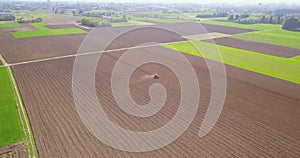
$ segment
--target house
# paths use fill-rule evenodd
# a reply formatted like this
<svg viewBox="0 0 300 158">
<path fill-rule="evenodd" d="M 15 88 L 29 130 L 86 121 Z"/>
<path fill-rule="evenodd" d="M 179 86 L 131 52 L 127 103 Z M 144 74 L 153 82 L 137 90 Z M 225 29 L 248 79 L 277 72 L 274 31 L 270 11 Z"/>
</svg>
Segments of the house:
<svg viewBox="0 0 300 158">
<path fill-rule="evenodd" d="M 12 11 L 8 10 L 0 10 L 0 16 L 7 16 L 12 15 Z"/>
</svg>

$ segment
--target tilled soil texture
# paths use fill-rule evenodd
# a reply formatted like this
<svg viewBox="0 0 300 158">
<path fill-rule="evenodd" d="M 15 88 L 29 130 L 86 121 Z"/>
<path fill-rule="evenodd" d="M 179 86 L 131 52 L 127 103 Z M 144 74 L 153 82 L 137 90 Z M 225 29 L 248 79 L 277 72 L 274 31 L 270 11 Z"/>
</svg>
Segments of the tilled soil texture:
<svg viewBox="0 0 300 158">
<path fill-rule="evenodd" d="M 18 142 L 20 143 L 16 143 L 5 147 L 0 148 L 0 158 L 23 158 L 27 157 L 26 152 L 26 147 L 25 142 Z"/>
<path fill-rule="evenodd" d="M 255 31 L 255 30 L 244 29 L 229 27 L 221 26 L 206 24 L 202 24 L 190 22 L 185 23 L 167 24 L 159 23 L 158 26 L 169 28 L 169 29 L 184 35 L 202 34 L 206 33 L 210 33 L 214 32 L 226 34 L 238 34 L 250 32 Z"/>
<path fill-rule="evenodd" d="M 232 47 L 235 48 L 252 51 L 275 56 L 281 57 L 288 58 L 294 57 L 300 55 L 300 50 L 298 49 L 280 46 L 270 44 L 266 44 L 257 42 L 247 41 L 238 39 L 230 38 L 217 38 L 219 39 L 214 39 L 215 44 Z"/>
<path fill-rule="evenodd" d="M 11 35 L 7 34 L 2 38 L 0 40 L 0 51 L 8 62 L 9 63 L 14 63 L 34 60 L 47 58 L 61 56 L 76 54 L 86 36 L 87 35 L 69 35 L 59 36 L 43 37 L 20 39 L 14 39 Z M 136 43 L 141 41 L 146 42 L 152 41 L 161 43 L 162 42 L 171 42 L 184 40 L 176 34 L 172 32 L 167 32 L 161 29 L 141 28 L 134 27 L 134 28 L 125 27 L 116 29 L 112 28 L 104 28 L 99 30 L 99 34 L 96 34 L 97 38 L 100 38 L 99 43 L 96 42 L 95 45 L 101 45 L 101 39 L 105 39 L 105 35 L 110 34 L 108 35 L 115 34 L 117 38 L 119 34 L 120 35 L 125 34 L 121 40 L 117 39 L 118 41 L 114 42 L 113 46 L 111 46 L 107 49 L 127 48 L 128 47 L 136 46 Z M 134 35 L 140 38 L 133 39 L 128 40 L 126 33 L 128 31 Z M 139 29 L 136 31 L 130 31 L 135 29 Z M 140 37 L 147 36 L 147 38 L 142 38 Z M 143 39 L 149 39 L 144 41 Z M 99 51 L 98 49 L 94 51 Z"/>
<path fill-rule="evenodd" d="M 206 64 L 202 58 L 186 55 L 197 73 L 201 92 L 199 108 L 196 117 L 187 131 L 174 142 L 167 146 L 151 152 L 137 153 L 125 152 L 111 148 L 92 136 L 82 123 L 76 110 L 72 93 L 72 74 L 74 58 L 70 58 L 13 66 L 13 70 L 25 105 L 27 110 L 40 157 L 300 157 L 300 125 L 299 86 L 294 84 L 232 67 L 226 65 L 228 76 L 228 90 L 224 109 L 216 125 L 206 137 L 202 138 L 198 137 L 199 128 L 203 120 L 210 98 L 211 86 L 209 74 Z M 112 69 L 122 52 L 116 52 L 103 55 L 98 65 L 95 79 L 97 95 L 102 108 L 113 122 L 123 128 L 135 131 L 149 131 L 161 127 L 171 120 L 177 111 L 180 100 L 180 87 L 179 82 L 172 71 L 161 64 L 149 63 L 140 67 L 135 71 L 130 80 L 130 94 L 137 103 L 142 105 L 151 101 L 148 94 L 149 86 L 153 83 L 160 83 L 164 85 L 168 93 L 166 104 L 159 113 L 147 118 L 140 118 L 127 114 L 117 106 L 112 94 L 111 85 L 111 77 Z M 86 67 L 97 57 L 96 55 L 80 56 L 86 61 Z M 160 76 L 160 80 L 153 80 L 151 75 L 157 72 Z M 150 53 L 152 48 L 144 48 L 137 51 L 146 51 Z M 180 65 L 180 61 L 173 61 Z"/>
<path fill-rule="evenodd" d="M 86 35 L 66 35 L 46 37 L 38 37 L 22 39 L 15 39 L 9 34 L 3 34 L 0 40 L 0 51 L 8 63 L 14 63 L 34 60 L 67 55 L 76 54 L 80 46 Z M 138 33 L 136 31 L 134 32 L 136 39 L 127 40 L 123 40 L 116 45 L 116 47 L 110 47 L 110 49 L 121 48 L 126 48 L 130 46 L 135 46 L 131 40 L 139 41 L 147 36 L 152 36 L 155 42 L 174 42 L 179 40 L 183 40 L 176 37 L 175 39 L 169 36 L 164 33 L 160 33 L 155 29 L 149 29 L 145 31 L 140 28 L 149 28 L 148 26 L 146 27 L 131 27 L 109 28 L 100 28 L 99 38 L 105 38 L 105 36 L 109 34 L 119 35 L 127 32 L 132 30 L 139 29 L 143 30 Z M 249 30 L 239 29 L 233 28 L 216 26 L 210 25 L 203 25 L 206 29 L 202 28 L 200 24 L 194 23 L 183 23 L 179 24 L 162 24 L 153 27 L 160 27 L 164 30 L 175 31 L 175 33 L 168 33 L 173 35 L 178 33 L 182 36 L 197 34 L 201 34 L 209 32 L 219 32 L 229 34 L 241 33 L 251 31 Z M 56 26 L 48 26 L 51 27 L 58 27 Z"/>
<path fill-rule="evenodd" d="M 75 35 L 52 36 L 50 37 L 40 37 L 20 39 L 14 39 L 11 34 L 4 34 L 0 40 L 0 51 L 3 56 L 8 63 L 12 63 L 42 59 L 52 57 L 62 56 L 66 55 L 75 54 L 78 50 L 79 46 L 86 35 L 85 34 Z"/>
</svg>

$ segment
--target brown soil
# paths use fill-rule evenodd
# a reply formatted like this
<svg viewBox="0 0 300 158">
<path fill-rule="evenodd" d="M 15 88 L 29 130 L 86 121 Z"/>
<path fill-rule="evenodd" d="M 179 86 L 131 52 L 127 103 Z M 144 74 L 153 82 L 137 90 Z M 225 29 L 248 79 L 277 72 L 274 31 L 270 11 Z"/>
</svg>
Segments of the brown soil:
<svg viewBox="0 0 300 158">
<path fill-rule="evenodd" d="M 70 58 L 40 63 L 16 66 L 13 68 L 31 123 L 38 151 L 41 157 L 137 157 L 141 156 L 146 157 L 168 156 L 173 157 L 231 157 L 235 156 L 244 157 L 299 157 L 300 135 L 300 112 L 299 99 L 292 96 L 299 94 L 299 85 L 295 85 L 269 77 L 227 66 L 228 76 L 228 89 L 225 107 L 218 122 L 209 135 L 202 139 L 198 138 L 197 134 L 206 110 L 210 96 L 210 79 L 203 59 L 186 55 L 193 65 L 198 75 L 201 92 L 199 110 L 197 115 L 189 129 L 175 142 L 161 149 L 152 152 L 140 153 L 131 153 L 119 151 L 105 145 L 96 139 L 89 133 L 80 120 L 75 108 L 71 87 L 72 67 L 74 59 Z M 159 82 L 164 84 L 169 92 L 167 103 L 160 113 L 150 118 L 138 119 L 125 113 L 115 104 L 110 87 L 110 77 L 113 65 L 122 53 L 113 53 L 102 57 L 96 76 L 96 87 L 98 96 L 101 100 L 102 106 L 111 119 L 122 127 L 136 131 L 148 131 L 162 126 L 172 118 L 176 112 L 180 94 L 177 79 L 171 71 L 161 65 L 151 64 L 145 65 L 136 71 L 132 78 L 131 85 L 131 94 L 140 104 L 149 102 L 148 86 L 155 81 L 150 79 L 146 80 L 139 80 L 146 74 L 151 74 L 155 72 L 162 75 Z M 243 77 L 254 75 L 262 83 L 256 83 L 249 78 Z M 284 87 L 279 92 L 277 88 L 267 87 L 274 83 L 279 83 L 274 87 Z M 95 56 L 83 56 L 87 61 L 92 60 Z M 290 89 L 292 94 L 280 95 Z"/>
<path fill-rule="evenodd" d="M 17 39 L 13 38 L 11 34 L 1 35 L 0 42 L 0 51 L 8 63 L 12 63 L 40 59 L 59 56 L 67 55 L 76 53 L 82 41 L 85 38 L 86 34 L 74 35 L 53 36 L 49 37 L 37 37 L 33 38 Z"/>
<path fill-rule="evenodd" d="M 300 95 L 300 86 L 292 83 L 229 66 L 226 66 L 228 82 L 227 95 L 224 109 L 216 125 L 210 133 L 204 138 L 198 138 L 198 132 L 210 100 L 211 86 L 209 73 L 205 61 L 201 58 L 185 54 L 197 73 L 201 92 L 199 108 L 196 117 L 186 132 L 173 143 L 161 149 L 144 153 L 131 153 L 114 149 L 104 144 L 91 135 L 82 123 L 76 110 L 72 93 L 72 75 L 74 58 L 68 58 L 20 65 L 12 67 L 22 98 L 28 114 L 37 148 L 40 157 L 198 157 L 300 157 Z M 145 64 L 135 71 L 130 81 L 130 93 L 137 103 L 142 104 L 148 103 L 150 99 L 148 93 L 149 85 L 155 82 L 163 83 L 168 92 L 167 102 L 158 114 L 148 118 L 139 118 L 126 114 L 116 104 L 111 91 L 111 75 L 113 67 L 123 52 L 114 52 L 103 55 L 98 65 L 95 77 L 97 95 L 100 100 L 103 109 L 112 121 L 124 128 L 136 131 L 149 131 L 163 126 L 173 118 L 177 110 L 180 99 L 179 81 L 171 70 L 159 64 Z M 162 32 L 156 29 L 140 29 L 136 32 L 132 32 L 115 40 L 107 49 L 112 49 L 132 46 L 148 42 L 164 42 L 181 40 L 180 36 L 167 31 Z M 94 60 L 97 55 L 86 55 L 79 57 L 86 60 L 86 66 L 88 70 L 90 61 Z M 161 77 L 157 82 L 143 76 L 158 73 Z M 103 29 L 105 33 L 116 33 L 124 32 L 124 27 L 111 31 Z M 151 53 L 156 47 L 137 49 Z M 169 58 L 180 65 L 183 63 Z M 10 61 L 14 60 L 12 55 Z"/>
<path fill-rule="evenodd" d="M 173 31 L 178 32 L 181 34 L 185 36 L 188 35 L 199 34 L 215 32 L 226 34 L 237 34 L 249 32 L 253 31 L 255 30 L 244 29 L 229 27 L 213 25 L 205 24 L 194 23 L 190 22 L 191 23 L 186 23 L 168 24 L 163 24 L 161 23 L 157 25 L 160 26 L 168 28 L 171 30 L 175 30 Z"/>
<path fill-rule="evenodd" d="M 0 51 L 8 63 L 12 63 L 21 62 L 39 59 L 61 56 L 68 55 L 76 53 L 86 35 L 68 35 L 45 37 L 38 37 L 22 39 L 14 39 L 11 34 L 6 33 L 6 34 L 1 35 L 0 42 Z M 181 34 L 182 35 L 187 35 L 205 33 L 207 32 L 202 28 L 194 27 L 196 26 L 200 26 L 192 23 L 183 23 L 179 24 L 161 24 L 160 26 L 163 28 L 172 30 Z M 209 25 L 204 25 L 209 32 L 219 32 L 229 34 L 246 32 L 250 30 L 239 29 L 224 27 Z M 119 28 L 103 28 L 101 34 L 105 35 L 112 32 L 118 34 L 127 30 L 131 30 L 140 27 L 121 27 Z M 128 47 L 128 42 L 132 42 L 127 40 L 128 41 L 122 41 L 117 44 L 119 44 L 118 48 L 123 47 Z M 159 34 L 151 32 L 146 35 L 154 35 L 156 39 L 160 39 L 161 37 Z M 51 27 L 66 27 L 61 25 L 59 26 L 48 26 Z M 136 41 L 143 38 L 133 39 Z M 173 41 L 171 39 L 166 41 Z"/>
<path fill-rule="evenodd" d="M 15 39 L 9 34 L 5 34 L 0 40 L 0 51 L 8 63 L 14 63 L 34 60 L 67 55 L 76 54 L 82 42 L 86 36 L 85 34 L 75 35 L 49 36 L 51 37 L 40 37 L 20 39 Z M 141 33 L 146 31 L 149 39 L 160 39 L 156 42 L 167 42 L 183 40 L 175 34 L 170 32 L 164 35 L 166 36 L 161 36 L 161 33 L 165 30 L 151 29 L 144 29 L 142 28 L 132 34 L 137 37 L 141 36 Z M 132 46 L 135 46 L 135 42 L 144 42 L 139 38 L 129 40 L 125 38 L 127 36 L 122 36 L 125 37 L 120 40 L 114 42 L 114 46 L 108 49 L 125 48 Z M 101 29 L 101 35 L 111 34 L 112 33 L 117 34 L 134 29 L 139 27 L 123 27 L 121 28 L 105 28 Z"/>
<path fill-rule="evenodd" d="M 266 44 L 257 42 L 247 41 L 238 39 L 230 38 L 220 38 L 218 39 L 214 39 L 214 42 L 219 45 L 227 46 L 235 48 L 257 52 L 259 52 L 265 54 L 281 57 L 288 58 L 294 57 L 300 55 L 300 50 L 298 49 L 280 46 L 270 44 Z"/>
<path fill-rule="evenodd" d="M 14 39 L 11 34 L 7 33 L 2 35 L 1 34 L 0 43 L 0 51 L 8 63 L 14 63 L 34 60 L 53 57 L 75 54 L 80 46 L 86 35 L 83 34 L 79 35 L 67 35 L 44 37 L 39 37 L 20 39 Z M 168 29 L 179 33 L 183 36 L 189 35 L 196 34 L 206 33 L 205 29 L 201 28 L 199 24 L 193 23 L 182 23 L 178 24 L 164 24 L 158 25 L 165 29 Z M 209 25 L 204 25 L 208 32 L 218 32 L 227 34 L 242 33 L 250 30 L 238 29 L 234 28 L 224 27 Z M 139 27 L 120 27 L 118 28 L 102 28 L 101 31 L 103 36 L 110 33 L 117 34 L 134 29 L 141 28 Z M 160 33 L 150 31 L 147 35 L 151 35 L 157 39 L 165 39 L 169 36 L 163 37 Z M 118 42 L 119 48 L 129 47 L 128 42 L 131 42 L 127 40 Z M 58 26 L 48 26 L 51 28 L 58 28 L 62 27 L 70 26 L 74 27 L 74 25 L 62 25 Z M 137 38 L 133 40 L 137 41 L 143 39 L 139 33 L 135 33 Z M 165 42 L 174 40 L 173 39 L 165 40 Z"/>
<path fill-rule="evenodd" d="M 0 158 L 23 158 L 27 157 L 26 153 L 26 149 L 25 142 L 18 142 L 20 143 L 16 143 L 5 147 L 0 148 Z"/>
</svg>

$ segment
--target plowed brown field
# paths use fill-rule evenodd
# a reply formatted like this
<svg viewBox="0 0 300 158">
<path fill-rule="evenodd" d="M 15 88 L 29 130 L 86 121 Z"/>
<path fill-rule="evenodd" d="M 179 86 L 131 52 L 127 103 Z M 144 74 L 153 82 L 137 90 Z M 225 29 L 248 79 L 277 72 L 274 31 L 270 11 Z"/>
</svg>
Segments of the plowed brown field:
<svg viewBox="0 0 300 158">
<path fill-rule="evenodd" d="M 173 143 L 161 149 L 152 152 L 140 153 L 132 153 L 119 151 L 105 145 L 92 136 L 83 125 L 76 111 L 72 95 L 71 84 L 73 58 L 69 58 L 45 62 L 22 65 L 13 67 L 14 72 L 30 119 L 38 151 L 41 157 L 145 157 L 232 157 L 236 156 L 243 157 L 300 157 L 300 151 L 300 117 L 299 98 L 293 96 L 299 94 L 299 85 L 295 85 L 275 79 L 227 66 L 229 76 L 227 97 L 225 107 L 218 122 L 209 135 L 201 139 L 197 135 L 210 98 L 210 78 L 203 59 L 191 56 L 187 56 L 197 72 L 201 91 L 200 108 L 194 121 L 187 131 Z M 131 94 L 139 104 L 149 102 L 148 89 L 149 85 L 155 81 L 151 79 L 142 79 L 146 74 L 161 73 L 160 83 L 164 84 L 169 92 L 166 106 L 155 116 L 145 119 L 138 119 L 122 112 L 113 99 L 110 87 L 110 80 L 112 68 L 122 52 L 117 52 L 108 55 L 104 55 L 99 64 L 96 76 L 96 85 L 97 93 L 106 112 L 113 121 L 122 127 L 137 131 L 148 131 L 162 126 L 172 118 L 176 112 L 180 94 L 177 79 L 171 71 L 162 65 L 148 64 L 141 67 L 134 74 L 131 81 Z M 256 75 L 261 83 L 256 83 L 244 75 Z M 88 62 L 94 56 L 84 56 Z M 283 84 L 272 87 L 268 87 L 272 83 Z M 288 89 L 290 94 L 282 95 Z M 279 91 L 276 87 L 285 87 Z"/>
<path fill-rule="evenodd" d="M 199 107 L 196 117 L 187 131 L 174 142 L 163 148 L 154 151 L 142 153 L 135 153 L 125 152 L 111 148 L 95 138 L 85 127 L 76 110 L 72 90 L 72 77 L 74 57 L 17 65 L 12 67 L 22 98 L 28 114 L 37 148 L 40 157 L 176 157 L 281 157 L 300 157 L 300 95 L 300 86 L 295 84 L 226 65 L 228 85 L 225 107 L 216 125 L 206 137 L 199 138 L 198 133 L 209 103 L 211 92 L 211 85 L 209 72 L 204 59 L 185 54 L 195 70 L 198 78 L 201 93 Z M 173 118 L 177 111 L 181 96 L 180 84 L 174 73 L 168 68 L 160 64 L 149 63 L 140 67 L 135 71 L 130 80 L 130 94 L 137 103 L 146 105 L 150 100 L 148 92 L 150 84 L 158 82 L 164 85 L 168 93 L 166 104 L 157 114 L 148 118 L 139 118 L 127 114 L 118 107 L 112 95 L 111 82 L 112 69 L 123 52 L 119 51 L 103 55 L 98 65 L 95 79 L 97 96 L 102 104 L 102 107 L 110 119 L 121 127 L 135 131 L 149 131 L 163 126 Z M 156 29 L 139 29 L 115 40 L 107 49 L 112 49 L 129 47 L 148 42 L 166 42 L 182 40 L 179 35 L 166 31 L 161 32 Z M 79 57 L 86 61 L 87 68 L 91 61 L 95 59 L 96 55 L 84 55 Z M 150 53 L 160 46 L 146 48 L 135 48 L 139 51 L 146 51 Z M 6 58 L 15 61 L 29 59 L 25 56 L 15 59 L 6 52 Z M 160 79 L 155 81 L 150 77 L 144 77 L 158 72 Z M 74 48 L 62 48 L 68 46 L 63 43 L 57 49 L 76 49 Z M 113 31 L 117 34 L 124 31 L 124 27 Z M 168 58 L 180 66 L 182 63 L 172 58 Z M 38 47 L 30 58 L 34 56 L 42 47 Z M 190 34 L 198 31 L 190 30 Z M 46 53 L 40 56 L 50 56 Z"/>
<path fill-rule="evenodd" d="M 1 35 L 0 42 L 0 51 L 8 63 L 14 63 L 34 60 L 53 57 L 75 54 L 86 35 L 63 35 L 59 36 L 39 37 L 20 39 L 14 39 L 11 34 L 7 33 Z M 179 33 L 183 36 L 197 34 L 201 34 L 209 32 L 218 32 L 228 34 L 235 34 L 247 32 L 252 31 L 250 30 L 241 29 L 226 27 L 210 25 L 202 25 L 205 27 L 201 27 L 200 24 L 190 23 L 182 23 L 178 24 L 161 24 L 157 26 Z M 119 34 L 126 31 L 139 28 L 140 27 L 120 27 L 118 28 L 103 28 L 101 35 L 105 36 L 108 32 L 112 32 L 115 34 Z M 168 36 L 162 36 L 157 32 L 152 32 L 149 30 L 148 36 L 151 35 L 157 39 L 164 38 L 168 38 Z M 124 40 L 118 43 L 119 44 L 118 48 L 123 47 L 127 48 L 132 39 L 130 41 Z M 71 24 L 69 25 L 59 25 L 47 26 L 50 28 L 66 28 L 70 26 L 75 27 Z M 144 38 L 142 34 L 135 32 L 136 37 L 135 41 L 137 41 Z M 172 42 L 172 39 L 168 40 Z"/>
</svg>

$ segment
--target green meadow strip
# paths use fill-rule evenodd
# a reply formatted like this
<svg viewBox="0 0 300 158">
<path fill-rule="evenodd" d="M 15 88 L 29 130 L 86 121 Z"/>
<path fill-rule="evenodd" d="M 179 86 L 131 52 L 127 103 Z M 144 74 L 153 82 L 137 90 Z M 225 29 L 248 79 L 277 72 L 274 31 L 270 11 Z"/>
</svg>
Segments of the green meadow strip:
<svg viewBox="0 0 300 158">
<path fill-rule="evenodd" d="M 18 142 L 25 140 L 25 137 L 22 128 L 22 126 L 18 111 L 14 94 L 13 88 L 10 81 L 9 74 L 7 67 L 1 67 L 0 70 L 0 77 L 1 75 L 0 82 L 0 134 L 0 147 L 6 146 Z"/>
<path fill-rule="evenodd" d="M 27 154 L 29 158 L 37 158 L 38 156 L 34 140 L 29 122 L 24 105 L 23 105 L 21 97 L 19 93 L 18 88 L 10 67 L 0 67 L 0 77 L 1 75 L 0 81 L 1 85 L 0 92 L 0 125 L 1 123 L 0 130 L 0 146 L 4 146 L 15 143 L 21 141 L 26 140 L 26 144 Z M 0 54 L 0 60 L 6 64 L 6 62 Z"/>
<path fill-rule="evenodd" d="M 270 30 L 259 32 L 252 32 L 244 34 L 236 35 L 232 36 L 232 38 L 235 38 L 245 40 L 253 41 L 262 43 L 266 43 L 276 45 L 294 48 L 300 49 L 300 32 L 287 31 L 285 30 L 280 29 L 276 29 L 274 30 Z"/>
<path fill-rule="evenodd" d="M 0 25 L 0 29 L 3 28 L 13 28 L 20 27 L 19 23 L 13 22 L 14 23 L 9 23 L 1 22 Z"/>
<path fill-rule="evenodd" d="M 279 29 L 283 26 L 279 25 L 271 24 L 242 24 L 230 22 L 226 22 L 213 20 L 201 20 L 200 23 L 207 24 L 222 26 L 238 28 L 246 29 L 257 30 L 259 31 L 262 30 Z"/>
<path fill-rule="evenodd" d="M 205 51 L 205 58 L 216 61 L 225 63 L 226 64 L 247 70 L 255 72 L 277 78 L 298 84 L 300 84 L 300 62 L 290 59 L 278 57 L 250 51 L 239 49 L 223 46 L 216 45 L 209 43 L 198 41 L 193 42 L 183 42 L 161 45 L 167 48 L 193 55 L 203 57 L 203 55 L 197 50 L 193 44 L 202 49 L 204 49 L 200 51 Z M 211 53 L 209 53 L 209 50 L 215 50 L 215 48 L 219 50 L 223 60 L 221 61 L 218 56 L 215 56 Z"/>
</svg>

